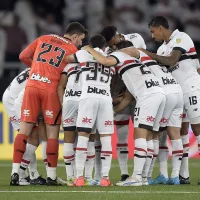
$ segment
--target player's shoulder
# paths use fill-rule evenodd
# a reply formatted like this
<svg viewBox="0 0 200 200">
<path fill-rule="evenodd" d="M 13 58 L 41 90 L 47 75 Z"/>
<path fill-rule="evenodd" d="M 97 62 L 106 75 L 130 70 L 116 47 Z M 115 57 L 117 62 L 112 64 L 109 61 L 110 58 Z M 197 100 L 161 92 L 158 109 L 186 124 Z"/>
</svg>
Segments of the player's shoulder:
<svg viewBox="0 0 200 200">
<path fill-rule="evenodd" d="M 71 71 L 77 67 L 80 67 L 80 63 L 70 63 L 68 64 L 67 64 L 63 70 L 63 72 L 67 72 Z"/>
<path fill-rule="evenodd" d="M 133 39 L 139 39 L 143 37 L 138 33 L 130 33 L 132 34 L 127 34 L 124 36 L 132 40 Z"/>
</svg>

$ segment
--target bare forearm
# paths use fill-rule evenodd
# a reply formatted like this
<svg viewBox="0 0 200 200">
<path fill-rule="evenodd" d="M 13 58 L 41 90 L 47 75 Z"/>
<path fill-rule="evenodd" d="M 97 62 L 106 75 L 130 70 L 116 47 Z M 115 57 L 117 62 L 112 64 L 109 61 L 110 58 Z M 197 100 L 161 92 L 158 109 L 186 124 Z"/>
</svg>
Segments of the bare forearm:
<svg viewBox="0 0 200 200">
<path fill-rule="evenodd" d="M 114 112 L 116 113 L 120 112 L 128 106 L 132 101 L 127 99 L 123 99 L 119 105 L 114 108 Z"/>
</svg>

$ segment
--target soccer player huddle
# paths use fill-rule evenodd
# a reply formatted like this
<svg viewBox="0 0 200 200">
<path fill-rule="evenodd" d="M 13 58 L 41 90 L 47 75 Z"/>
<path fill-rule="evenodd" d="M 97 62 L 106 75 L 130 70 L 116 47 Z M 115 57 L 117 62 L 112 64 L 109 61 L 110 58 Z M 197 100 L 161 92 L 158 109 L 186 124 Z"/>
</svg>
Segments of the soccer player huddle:
<svg viewBox="0 0 200 200">
<path fill-rule="evenodd" d="M 177 29 L 173 31 L 169 29 L 168 21 L 163 16 L 157 16 L 150 21 L 149 26 L 153 39 L 164 43 L 157 49 L 157 54 L 147 51 L 143 38 L 137 33 L 125 35 L 118 33 L 116 27 L 108 26 L 103 29 L 100 34 L 93 35 L 89 40 L 89 45 L 83 46 L 81 41 L 88 35 L 87 31 L 81 24 L 74 22 L 69 24 L 63 37 L 56 35 L 44 35 L 38 38 L 21 52 L 19 58 L 28 68 L 19 74 L 11 83 L 4 93 L 3 102 L 9 116 L 14 129 L 19 131 L 14 142 L 13 162 L 10 185 L 27 185 L 31 184 L 40 185 L 56 185 L 65 184 L 69 186 L 85 186 L 90 185 L 111 186 L 112 184 L 109 178 L 112 158 L 112 147 L 111 140 L 115 124 L 117 129 L 117 152 L 121 176 L 117 186 L 137 186 L 157 184 L 167 184 L 171 185 L 190 184 L 188 164 L 189 143 L 188 128 L 189 122 L 200 146 L 200 77 L 197 71 L 199 64 L 196 51 L 192 40 L 187 34 Z M 64 130 L 64 141 L 63 156 L 66 170 L 67 182 L 60 180 L 56 174 L 59 144 L 58 140 L 61 122 Z M 131 117 L 134 125 L 134 160 L 133 173 L 129 177 L 128 168 L 128 125 Z M 39 137 L 42 141 L 42 155 L 46 167 L 47 179 L 42 178 L 37 170 L 35 152 L 39 144 Z M 168 157 L 167 135 L 171 141 L 172 145 L 172 175 L 168 177 L 167 161 Z M 156 179 L 152 180 L 152 174 L 155 162 L 158 157 L 160 173 Z M 26 172 L 28 167 L 30 178 Z M 93 167 L 95 172 L 93 177 Z M 77 49 L 82 46 L 81 50 Z"/>
</svg>

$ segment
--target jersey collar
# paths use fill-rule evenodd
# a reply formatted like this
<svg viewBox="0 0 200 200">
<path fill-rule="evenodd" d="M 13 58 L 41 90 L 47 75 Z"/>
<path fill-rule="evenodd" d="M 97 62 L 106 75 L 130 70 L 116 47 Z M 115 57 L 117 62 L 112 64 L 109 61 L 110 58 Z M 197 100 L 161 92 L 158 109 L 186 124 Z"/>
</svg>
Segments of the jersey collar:
<svg viewBox="0 0 200 200">
<path fill-rule="evenodd" d="M 173 39 L 179 32 L 179 30 L 177 29 L 173 31 L 169 39 L 169 41 Z"/>
</svg>

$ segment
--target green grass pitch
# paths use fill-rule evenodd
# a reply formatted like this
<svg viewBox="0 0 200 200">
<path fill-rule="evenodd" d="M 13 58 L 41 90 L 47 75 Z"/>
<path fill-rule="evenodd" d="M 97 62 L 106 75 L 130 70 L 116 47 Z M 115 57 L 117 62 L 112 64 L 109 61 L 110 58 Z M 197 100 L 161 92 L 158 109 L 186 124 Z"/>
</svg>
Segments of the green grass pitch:
<svg viewBox="0 0 200 200">
<path fill-rule="evenodd" d="M 199 159 L 190 159 L 190 169 L 191 185 L 170 186 L 164 185 L 149 186 L 135 187 L 120 187 L 114 186 L 105 188 L 103 187 L 90 187 L 92 186 L 78 188 L 76 187 L 58 186 L 54 187 L 44 186 L 19 186 L 13 187 L 9 186 L 10 177 L 11 169 L 11 161 L 0 161 L 0 200 L 60 200 L 64 199 L 77 200 L 119 200 L 129 200 L 133 199 L 140 200 L 200 200 L 200 186 L 197 185 L 197 183 L 200 178 L 200 163 Z M 114 185 L 120 178 L 120 173 L 117 161 L 113 160 L 112 164 L 112 168 L 110 174 L 110 179 Z M 58 176 L 65 179 L 65 169 L 62 161 L 59 161 L 59 165 L 57 171 Z M 46 176 L 45 169 L 42 162 L 40 160 L 38 163 L 38 169 L 40 173 L 44 177 Z M 132 172 L 132 159 L 129 162 L 129 169 L 130 175 Z M 154 172 L 154 178 L 158 173 L 158 165 L 156 164 Z M 171 162 L 169 162 L 169 175 L 171 172 Z"/>
</svg>

